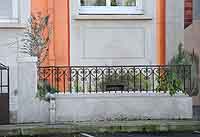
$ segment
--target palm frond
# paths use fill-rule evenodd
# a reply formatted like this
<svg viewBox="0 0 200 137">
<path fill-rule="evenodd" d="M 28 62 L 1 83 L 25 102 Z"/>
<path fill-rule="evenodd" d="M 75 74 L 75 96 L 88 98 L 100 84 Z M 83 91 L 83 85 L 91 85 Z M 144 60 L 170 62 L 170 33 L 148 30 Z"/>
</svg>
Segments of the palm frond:
<svg viewBox="0 0 200 137">
<path fill-rule="evenodd" d="M 31 14 L 33 15 L 29 18 L 27 27 L 24 33 L 24 37 L 21 41 L 24 43 L 22 47 L 21 48 L 21 52 L 24 53 L 28 54 L 31 56 L 37 56 L 39 59 L 39 65 L 41 62 L 41 58 L 40 60 L 41 55 L 44 51 L 45 53 L 45 54 L 49 54 L 45 51 L 49 51 L 47 50 L 43 51 L 45 50 L 43 49 L 48 49 L 49 43 L 49 42 L 51 39 L 52 26 L 49 22 L 49 15 L 47 16 L 41 16 L 41 14 L 39 13 L 35 15 Z M 44 32 L 48 32 L 44 34 L 46 35 L 44 36 L 43 34 Z"/>
</svg>

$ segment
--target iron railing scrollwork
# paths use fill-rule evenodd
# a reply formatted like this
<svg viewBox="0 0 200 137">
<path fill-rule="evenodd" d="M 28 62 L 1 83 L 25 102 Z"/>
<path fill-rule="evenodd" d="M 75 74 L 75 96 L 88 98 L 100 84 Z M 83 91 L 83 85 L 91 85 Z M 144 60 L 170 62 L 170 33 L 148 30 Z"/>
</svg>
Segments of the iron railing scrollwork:
<svg viewBox="0 0 200 137">
<path fill-rule="evenodd" d="M 154 92 L 158 92 L 162 91 L 166 92 L 168 91 L 172 94 L 179 91 L 186 93 L 190 93 L 192 89 L 191 69 L 191 65 L 143 65 L 145 66 L 139 65 L 141 66 L 59 66 L 39 67 L 38 72 L 39 80 L 44 81 L 48 81 L 51 86 L 62 92 L 72 92 L 83 93 L 90 92 L 88 93 L 109 92 L 133 92 L 140 91 L 140 92 L 144 91 L 149 92 L 149 91 Z"/>
</svg>

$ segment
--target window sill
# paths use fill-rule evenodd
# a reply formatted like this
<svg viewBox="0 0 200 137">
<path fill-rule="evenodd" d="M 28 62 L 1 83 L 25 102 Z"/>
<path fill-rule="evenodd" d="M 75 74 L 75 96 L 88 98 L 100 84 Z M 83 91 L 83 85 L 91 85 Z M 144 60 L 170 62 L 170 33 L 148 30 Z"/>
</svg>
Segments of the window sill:
<svg viewBox="0 0 200 137">
<path fill-rule="evenodd" d="M 79 20 L 152 20 L 152 17 L 141 15 L 77 15 L 73 17 L 72 18 L 72 19 Z"/>
<path fill-rule="evenodd" d="M 0 29 L 25 29 L 26 27 L 26 25 L 25 24 L 13 23 L 0 23 Z"/>
</svg>

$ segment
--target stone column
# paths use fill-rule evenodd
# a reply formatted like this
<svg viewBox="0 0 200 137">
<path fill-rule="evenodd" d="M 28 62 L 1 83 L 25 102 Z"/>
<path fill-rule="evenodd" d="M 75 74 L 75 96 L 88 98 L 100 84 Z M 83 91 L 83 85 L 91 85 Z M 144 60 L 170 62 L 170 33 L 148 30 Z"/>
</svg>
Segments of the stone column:
<svg viewBox="0 0 200 137">
<path fill-rule="evenodd" d="M 18 65 L 18 78 L 15 80 L 18 80 L 18 117 L 17 119 L 18 123 L 22 123 L 49 122 L 49 103 L 44 101 L 40 101 L 40 100 L 36 98 L 37 88 L 37 58 L 33 57 L 22 57 L 17 59 Z"/>
</svg>

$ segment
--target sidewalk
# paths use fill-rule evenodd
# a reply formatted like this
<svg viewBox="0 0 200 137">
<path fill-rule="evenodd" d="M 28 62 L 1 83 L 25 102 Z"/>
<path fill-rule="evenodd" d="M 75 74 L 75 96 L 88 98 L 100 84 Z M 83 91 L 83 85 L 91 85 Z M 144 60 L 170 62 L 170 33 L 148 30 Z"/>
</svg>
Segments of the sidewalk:
<svg viewBox="0 0 200 137">
<path fill-rule="evenodd" d="M 180 120 L 182 121 L 166 121 L 168 120 L 156 121 L 148 120 L 146 121 L 126 121 L 98 122 L 77 122 L 75 123 L 71 122 L 60 124 L 51 125 L 47 124 L 29 124 L 7 125 L 1 125 L 0 128 L 0 136 L 7 136 L 26 135 L 45 135 L 68 134 L 83 133 L 81 132 L 88 133 L 105 133 L 130 132 L 187 132 L 200 131 L 200 121 Z"/>
</svg>

